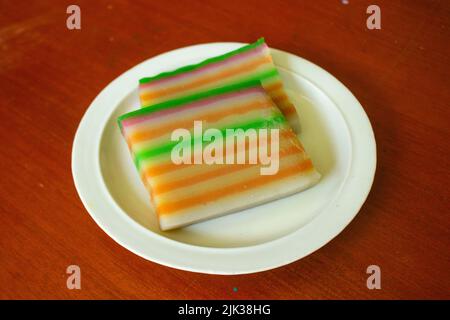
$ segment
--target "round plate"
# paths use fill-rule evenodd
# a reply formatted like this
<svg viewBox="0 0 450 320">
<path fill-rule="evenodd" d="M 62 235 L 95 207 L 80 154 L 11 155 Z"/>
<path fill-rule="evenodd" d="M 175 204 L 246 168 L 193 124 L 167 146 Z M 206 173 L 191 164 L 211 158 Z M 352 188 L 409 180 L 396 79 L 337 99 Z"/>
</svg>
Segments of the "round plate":
<svg viewBox="0 0 450 320">
<path fill-rule="evenodd" d="M 176 68 L 236 49 L 244 43 L 212 43 L 192 46 L 171 51 L 150 59 L 127 71 L 107 86 L 95 99 L 86 111 L 75 136 L 72 153 L 72 172 L 76 187 L 84 206 L 99 226 L 119 244 L 143 258 L 168 266 L 189 271 L 217 274 L 239 274 L 257 272 L 281 266 L 299 259 L 317 250 L 341 232 L 356 215 L 366 198 L 373 182 L 376 164 L 376 149 L 374 135 L 369 121 L 361 105 L 346 87 L 326 71 L 302 58 L 276 49 L 271 49 L 275 63 L 281 74 L 288 93 L 298 108 L 302 130 L 299 136 L 322 178 L 316 186 L 295 195 L 263 205 L 173 231 L 164 232 L 159 230 L 156 218 L 150 207 L 149 198 L 132 162 L 127 146 L 119 131 L 116 120 L 119 115 L 139 107 L 137 87 L 140 78 Z"/>
</svg>

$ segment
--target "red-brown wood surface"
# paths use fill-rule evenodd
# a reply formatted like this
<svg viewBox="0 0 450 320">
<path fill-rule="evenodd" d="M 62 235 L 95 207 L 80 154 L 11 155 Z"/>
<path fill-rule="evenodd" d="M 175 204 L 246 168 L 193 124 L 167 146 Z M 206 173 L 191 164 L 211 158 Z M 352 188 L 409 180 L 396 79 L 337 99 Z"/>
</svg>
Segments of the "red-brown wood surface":
<svg viewBox="0 0 450 320">
<path fill-rule="evenodd" d="M 10 1 L 0 0 L 0 134 L 1 138 L 0 159 L 0 298 L 152 298 L 161 299 L 320 298 L 450 298 L 449 132 L 450 82 L 450 1 L 375 1 L 381 8 L 381 30 L 368 30 L 366 8 L 373 2 L 350 0 L 345 4 L 338 0 L 304 1 L 75 1 L 81 8 L 81 30 L 67 30 L 66 23 L 68 1 Z M 118 245 L 95 224 L 79 200 L 71 175 L 71 146 L 79 121 L 93 98 L 113 79 L 139 62 L 169 50 L 193 44 L 222 41 L 251 42 L 263 35 L 270 45 L 299 55 L 323 67 L 343 82 L 358 98 L 371 120 L 377 141 L 378 157 L 377 171 L 372 191 L 357 217 L 340 235 L 320 250 L 301 260 L 281 268 L 261 273 L 238 276 L 215 276 L 179 271 L 144 260 Z M 66 268 L 72 264 L 80 265 L 82 275 L 82 290 L 68 290 Z M 380 265 L 382 290 L 368 290 L 366 268 L 372 264 Z"/>
</svg>

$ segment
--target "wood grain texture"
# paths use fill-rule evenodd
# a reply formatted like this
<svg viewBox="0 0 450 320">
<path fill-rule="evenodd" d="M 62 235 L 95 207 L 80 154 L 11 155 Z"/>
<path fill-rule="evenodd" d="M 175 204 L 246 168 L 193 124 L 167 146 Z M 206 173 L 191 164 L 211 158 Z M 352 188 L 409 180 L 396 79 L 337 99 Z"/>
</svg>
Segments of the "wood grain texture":
<svg viewBox="0 0 450 320">
<path fill-rule="evenodd" d="M 0 298 L 34 298 L 79 299 L 83 298 L 224 299 L 259 298 L 311 299 L 450 298 L 450 230 L 449 189 L 450 17 L 450 1 L 376 1 L 382 11 L 382 30 L 366 29 L 366 9 L 371 1 L 310 1 L 76 1 L 82 12 L 82 30 L 69 31 L 65 26 L 69 1 L 10 1 L 0 0 L 0 115 L 3 120 L 0 126 L 0 163 L 2 170 L 0 184 Z M 320 65 L 341 80 L 359 99 L 371 121 L 376 135 L 378 154 L 377 172 L 372 191 L 357 217 L 337 238 L 310 256 L 284 267 L 257 274 L 238 276 L 213 276 L 174 270 L 139 258 L 114 242 L 92 220 L 79 200 L 71 175 L 71 146 L 78 123 L 90 102 L 110 81 L 139 62 L 169 50 L 193 44 L 221 41 L 251 42 L 263 35 L 271 46 L 291 52 Z M 66 289 L 66 266 L 78 264 L 82 271 L 82 291 Z M 366 267 L 373 263 L 382 268 L 382 290 L 366 289 Z"/>
</svg>

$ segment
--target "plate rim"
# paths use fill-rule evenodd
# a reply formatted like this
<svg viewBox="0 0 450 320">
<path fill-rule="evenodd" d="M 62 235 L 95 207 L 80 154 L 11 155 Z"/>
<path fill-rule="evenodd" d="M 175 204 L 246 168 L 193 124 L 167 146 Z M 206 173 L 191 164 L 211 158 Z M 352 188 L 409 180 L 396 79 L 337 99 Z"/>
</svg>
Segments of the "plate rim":
<svg viewBox="0 0 450 320">
<path fill-rule="evenodd" d="M 222 46 L 229 50 L 246 44 L 237 42 L 215 42 L 189 46 L 169 51 L 147 59 L 121 74 L 105 87 L 93 100 L 84 114 L 79 124 L 73 141 L 71 163 L 72 174 L 77 192 L 84 206 L 92 218 L 108 236 L 128 250 L 145 259 L 170 267 L 188 271 L 212 274 L 245 274 L 264 271 L 285 265 L 300 259 L 321 248 L 343 231 L 355 217 L 366 200 L 372 186 L 376 169 L 376 141 L 370 121 L 362 106 L 350 90 L 330 73 L 310 61 L 288 52 L 271 48 L 273 56 L 283 55 L 305 67 L 300 75 L 320 89 L 339 109 L 339 103 L 322 87 L 330 82 L 353 103 L 352 118 L 359 118 L 359 129 L 367 132 L 369 140 L 364 142 L 371 155 L 366 161 L 366 179 L 358 183 L 364 183 L 364 188 L 359 188 L 359 199 L 352 198 L 353 208 L 340 218 L 339 225 L 327 229 L 326 235 L 316 236 L 314 244 L 290 254 L 283 253 L 275 248 L 284 247 L 293 241 L 302 240 L 322 214 L 316 216 L 303 227 L 291 233 L 276 239 L 259 244 L 242 247 L 224 248 L 197 246 L 167 238 L 149 230 L 127 215 L 114 200 L 102 181 L 99 190 L 107 199 L 110 206 L 121 213 L 120 220 L 108 221 L 101 212 L 105 204 L 92 204 L 89 192 L 89 179 L 80 171 L 88 157 L 86 150 L 97 150 L 93 166 L 97 183 L 102 179 L 99 156 L 101 137 L 105 126 L 112 114 L 103 117 L 103 122 L 94 139 L 86 136 L 85 128 L 98 117 L 98 113 L 102 108 L 103 102 L 110 100 L 120 100 L 124 97 L 113 90 L 118 86 L 136 86 L 136 76 L 144 64 L 156 63 L 160 60 L 167 60 L 182 53 L 201 51 Z M 272 253 L 279 252 L 277 258 L 252 260 L 247 255 L 260 256 Z M 124 233 L 119 221 L 128 223 L 135 233 L 129 234 Z M 322 77 L 324 82 L 318 83 L 306 75 L 310 71 Z M 351 134 L 351 163 L 349 170 L 354 166 L 354 138 Z M 350 123 L 345 116 L 350 116 L 340 108 L 340 112 L 344 119 L 348 128 L 351 133 Z M 161 252 L 156 245 L 168 246 L 170 252 Z M 226 259 L 241 261 L 241 265 L 227 263 Z M 176 258 L 176 254 L 186 254 L 194 259 L 188 259 L 181 257 Z M 328 211 L 334 201 L 330 201 L 322 211 Z M 348 174 L 341 188 L 346 188 L 348 178 Z M 143 250 L 142 243 L 153 250 Z M 155 243 L 141 241 L 150 238 Z M 339 191 L 338 198 L 342 196 L 343 190 Z M 223 264 L 219 265 L 211 255 Z"/>
</svg>

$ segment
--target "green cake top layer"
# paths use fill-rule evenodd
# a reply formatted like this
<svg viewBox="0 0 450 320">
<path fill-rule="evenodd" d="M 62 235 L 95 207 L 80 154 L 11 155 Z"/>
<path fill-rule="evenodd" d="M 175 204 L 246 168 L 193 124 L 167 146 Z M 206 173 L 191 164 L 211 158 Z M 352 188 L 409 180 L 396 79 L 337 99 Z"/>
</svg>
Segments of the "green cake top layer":
<svg viewBox="0 0 450 320">
<path fill-rule="evenodd" d="M 176 75 L 195 70 L 209 64 L 219 62 L 225 60 L 230 57 L 252 49 L 261 45 L 265 43 L 264 38 L 260 38 L 255 42 L 219 56 L 213 57 L 205 60 L 199 63 L 185 66 L 172 71 L 164 72 L 152 77 L 146 77 L 139 80 L 140 84 L 148 83 L 149 82 Z"/>
</svg>

